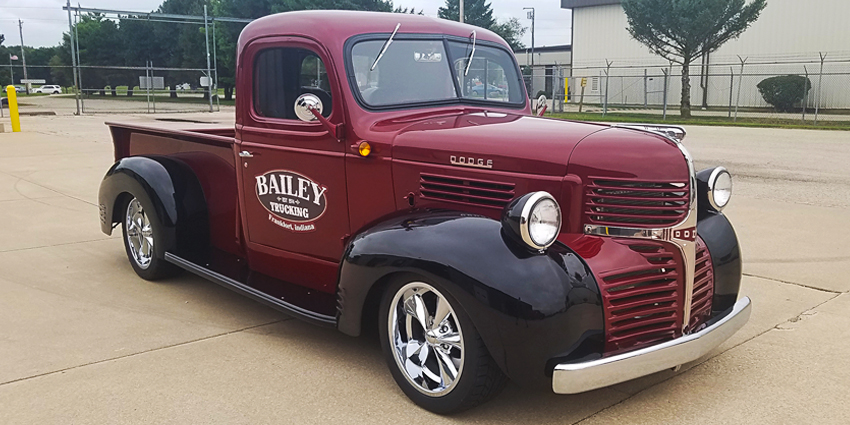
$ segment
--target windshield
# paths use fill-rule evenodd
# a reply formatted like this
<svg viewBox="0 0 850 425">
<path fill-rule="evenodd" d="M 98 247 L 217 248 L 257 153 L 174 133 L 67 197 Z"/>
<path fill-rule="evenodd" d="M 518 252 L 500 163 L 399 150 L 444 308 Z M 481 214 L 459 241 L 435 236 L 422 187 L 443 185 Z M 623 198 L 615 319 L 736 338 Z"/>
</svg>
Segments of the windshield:
<svg viewBox="0 0 850 425">
<path fill-rule="evenodd" d="M 357 88 L 364 103 L 373 107 L 401 106 L 426 103 L 467 101 L 471 103 L 484 102 L 502 104 L 523 104 L 525 94 L 519 81 L 513 58 L 508 52 L 497 48 L 477 44 L 471 63 L 467 63 L 472 49 L 471 42 L 432 40 L 394 40 L 375 67 L 371 69 L 385 42 L 381 39 L 357 42 L 352 48 L 350 69 L 353 69 Z"/>
</svg>

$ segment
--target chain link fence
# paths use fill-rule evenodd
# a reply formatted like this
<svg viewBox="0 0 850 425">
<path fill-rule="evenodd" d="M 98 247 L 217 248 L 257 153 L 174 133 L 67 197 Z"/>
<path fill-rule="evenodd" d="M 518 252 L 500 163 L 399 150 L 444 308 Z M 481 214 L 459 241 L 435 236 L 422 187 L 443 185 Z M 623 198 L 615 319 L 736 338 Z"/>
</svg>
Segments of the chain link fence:
<svg viewBox="0 0 850 425">
<path fill-rule="evenodd" d="M 569 79 L 570 75 L 570 71 L 569 67 L 560 65 L 536 65 L 525 67 L 523 78 L 528 94 L 532 100 L 538 99 L 541 95 L 545 96 L 548 102 L 548 110 L 554 112 L 565 112 L 565 106 L 570 96 Z"/>
<path fill-rule="evenodd" d="M 212 102 L 206 85 L 208 80 L 205 70 L 201 69 L 153 67 L 149 64 L 143 67 L 78 66 L 81 109 L 83 113 L 156 113 L 201 112 L 219 109 L 219 96 L 214 92 Z"/>
<path fill-rule="evenodd" d="M 695 63 L 690 66 L 691 111 L 694 116 L 754 117 L 807 120 L 850 120 L 850 55 L 813 54 L 813 55 L 778 58 L 751 58 L 738 57 L 718 59 L 709 65 Z M 672 112 L 678 116 L 682 89 L 682 67 L 676 64 L 651 66 L 636 64 L 618 64 L 612 61 L 602 65 L 573 68 L 568 82 L 569 104 L 564 108 L 569 111 L 604 112 L 635 112 L 664 115 Z M 807 78 L 809 90 L 803 90 L 799 99 L 789 106 L 779 107 L 768 102 L 759 84 L 770 78 L 789 75 Z M 560 75 L 548 76 L 547 87 L 562 80 Z"/>
</svg>

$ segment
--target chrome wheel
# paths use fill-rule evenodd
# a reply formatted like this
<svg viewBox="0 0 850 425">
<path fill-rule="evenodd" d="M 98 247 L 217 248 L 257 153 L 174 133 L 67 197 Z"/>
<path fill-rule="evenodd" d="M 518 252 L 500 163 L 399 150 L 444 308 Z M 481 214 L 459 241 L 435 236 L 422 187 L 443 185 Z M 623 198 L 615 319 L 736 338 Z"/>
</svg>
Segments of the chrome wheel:
<svg viewBox="0 0 850 425">
<path fill-rule="evenodd" d="M 435 397 L 446 395 L 455 387 L 463 372 L 464 360 L 463 336 L 458 319 L 452 307 L 445 297 L 433 287 L 423 282 L 411 282 L 400 288 L 396 293 L 390 304 L 390 313 L 388 317 L 388 328 L 390 347 L 397 366 L 408 382 L 420 392 L 428 396 Z"/>
<path fill-rule="evenodd" d="M 131 256 L 138 266 L 142 269 L 147 269 L 150 265 L 153 257 L 154 241 L 153 233 L 150 219 L 144 210 L 138 199 L 134 198 L 128 203 L 125 219 L 126 238 Z"/>
</svg>

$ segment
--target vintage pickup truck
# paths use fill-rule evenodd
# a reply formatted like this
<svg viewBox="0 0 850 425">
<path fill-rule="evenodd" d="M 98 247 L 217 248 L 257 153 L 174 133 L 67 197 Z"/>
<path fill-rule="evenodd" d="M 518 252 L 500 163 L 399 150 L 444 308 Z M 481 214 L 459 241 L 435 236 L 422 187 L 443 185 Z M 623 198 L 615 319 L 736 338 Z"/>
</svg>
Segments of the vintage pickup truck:
<svg viewBox="0 0 850 425">
<path fill-rule="evenodd" d="M 519 67 L 506 43 L 494 33 L 473 26 L 421 16 L 337 11 L 280 13 L 257 20 L 245 27 L 238 44 L 236 128 L 185 125 L 182 130 L 110 122 L 116 162 L 107 172 L 99 191 L 100 220 L 105 234 L 122 224 L 128 261 L 142 279 L 158 279 L 184 269 L 302 319 L 357 337 L 367 328 L 376 329 L 393 377 L 407 396 L 425 409 L 444 414 L 472 407 L 495 395 L 508 379 L 565 394 L 588 391 L 671 368 L 700 358 L 737 331 L 750 317 L 750 299 L 738 297 L 742 264 L 735 232 L 721 211 L 729 201 L 733 181 L 723 167 L 696 172 L 678 127 L 628 127 L 564 121 L 533 116 Z"/>
</svg>

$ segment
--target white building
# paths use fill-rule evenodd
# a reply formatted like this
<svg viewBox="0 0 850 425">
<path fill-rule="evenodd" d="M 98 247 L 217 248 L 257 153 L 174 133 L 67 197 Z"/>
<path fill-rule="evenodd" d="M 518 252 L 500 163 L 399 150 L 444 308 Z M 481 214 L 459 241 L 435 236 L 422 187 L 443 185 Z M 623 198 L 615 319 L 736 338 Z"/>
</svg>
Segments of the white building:
<svg viewBox="0 0 850 425">
<path fill-rule="evenodd" d="M 539 90 L 545 91 L 547 97 L 551 99 L 555 95 L 564 95 L 564 80 L 570 76 L 571 52 L 571 45 L 556 45 L 554 46 L 536 46 L 533 50 L 529 47 L 517 50 L 514 53 L 520 66 L 525 67 L 533 64 L 533 78 L 527 82 L 530 96 L 535 97 Z"/>
<path fill-rule="evenodd" d="M 804 76 L 807 70 L 812 86 L 807 103 L 812 107 L 817 103 L 823 108 L 850 108 L 850 0 L 813 0 L 809 2 L 794 0 L 767 0 L 767 5 L 758 20 L 737 39 L 728 42 L 710 56 L 705 67 L 698 61 L 691 65 L 691 102 L 697 110 L 705 99 L 708 106 L 727 106 L 732 96 L 737 97 L 738 85 L 741 66 L 738 56 L 746 59 L 741 85 L 740 106 L 767 107 L 755 85 L 769 76 L 793 74 Z M 681 88 L 681 67 L 649 52 L 648 48 L 631 38 L 626 29 L 628 25 L 620 0 L 561 0 L 561 7 L 572 9 L 572 65 L 574 77 L 589 77 L 588 94 L 601 100 L 607 82 L 609 104 L 661 104 L 664 85 L 663 69 L 669 69 L 673 76 L 669 82 L 669 104 L 679 104 Z M 819 51 L 826 54 L 819 101 L 817 95 L 821 79 Z M 609 78 L 605 80 L 606 61 L 611 63 Z"/>
</svg>

